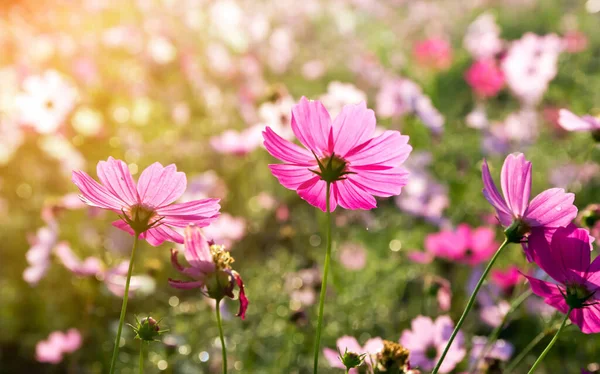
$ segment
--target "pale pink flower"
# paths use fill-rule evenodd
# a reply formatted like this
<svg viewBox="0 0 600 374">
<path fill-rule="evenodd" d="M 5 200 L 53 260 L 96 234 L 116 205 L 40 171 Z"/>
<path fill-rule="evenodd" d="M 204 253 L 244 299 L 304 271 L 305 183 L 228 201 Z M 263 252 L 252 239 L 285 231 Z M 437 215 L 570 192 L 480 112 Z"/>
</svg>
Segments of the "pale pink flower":
<svg viewBox="0 0 600 374">
<path fill-rule="evenodd" d="M 67 117 L 74 107 L 77 97 L 77 90 L 70 84 L 57 72 L 53 70 L 48 70 L 43 75 L 27 77 L 23 83 L 23 88 L 24 92 L 16 97 L 15 102 L 18 112 L 17 117 L 19 122 L 24 125 L 33 127 L 37 132 L 45 134 L 52 133 L 59 129 L 64 123 Z"/>
<path fill-rule="evenodd" d="M 214 242 L 220 243 L 229 249 L 236 242 L 240 240 L 246 234 L 246 222 L 244 218 L 240 217 L 234 217 L 226 213 L 219 216 L 212 224 L 204 228 L 204 232 L 205 236 Z"/>
<path fill-rule="evenodd" d="M 558 122 L 560 126 L 564 129 L 568 131 L 579 132 L 583 132 L 600 133 L 600 120 L 598 117 L 594 117 L 590 115 L 585 115 L 580 117 L 565 109 L 561 109 L 559 112 L 559 117 Z"/>
<path fill-rule="evenodd" d="M 238 299 L 240 304 L 238 315 L 243 320 L 249 303 L 245 293 L 244 284 L 240 275 L 230 267 L 234 261 L 225 250 L 223 246 L 208 241 L 198 226 L 190 225 L 185 228 L 185 246 L 184 255 L 190 267 L 185 267 L 180 264 L 177 257 L 179 251 L 171 249 L 171 261 L 173 266 L 179 273 L 193 279 L 185 281 L 169 279 L 169 283 L 172 287 L 180 289 L 199 289 L 208 297 L 214 298 L 213 294 L 225 295 L 232 299 L 235 297 L 233 292 L 236 287 L 239 291 Z"/>
<path fill-rule="evenodd" d="M 219 135 L 211 137 L 210 142 L 213 149 L 218 153 L 231 154 L 238 156 L 244 156 L 260 147 L 262 140 L 262 136 L 261 136 L 264 126 L 257 125 L 259 126 L 253 126 L 241 131 L 231 130 L 227 130 Z"/>
<path fill-rule="evenodd" d="M 589 43 L 587 36 L 583 33 L 579 31 L 568 31 L 563 37 L 563 44 L 566 52 L 571 53 L 578 53 L 583 51 L 587 48 Z"/>
<path fill-rule="evenodd" d="M 510 304 L 503 300 L 496 303 L 491 303 L 488 305 L 482 305 L 479 314 L 481 321 L 489 326 L 493 327 L 497 327 L 503 322 L 505 317 L 510 309 Z"/>
<path fill-rule="evenodd" d="M 368 339 L 362 347 L 355 338 L 350 336 L 342 336 L 336 340 L 336 349 L 326 348 L 323 349 L 323 354 L 331 367 L 344 369 L 346 367 L 341 363 L 339 356 L 341 352 L 342 356 L 346 351 L 358 354 L 366 354 L 367 356 L 364 361 L 369 367 L 374 360 L 376 355 L 383 349 L 383 340 L 379 337 Z M 358 374 L 358 369 L 351 369 L 349 373 Z"/>
<path fill-rule="evenodd" d="M 522 100 L 525 104 L 532 105 L 536 104 L 540 101 L 548 87 L 549 83 L 557 75 L 557 69 L 558 57 L 561 52 L 562 46 L 560 38 L 554 34 L 550 34 L 543 36 L 539 36 L 531 33 L 527 33 L 519 40 L 513 42 L 502 62 L 502 69 L 505 75 L 507 84 L 517 97 Z"/>
<path fill-rule="evenodd" d="M 413 54 L 419 65 L 440 70 L 445 70 L 449 68 L 452 62 L 452 49 L 450 44 L 447 40 L 439 38 L 429 38 L 415 44 L 413 48 Z"/>
<path fill-rule="evenodd" d="M 47 226 L 38 229 L 35 235 L 28 238 L 31 246 L 25 255 L 29 266 L 24 270 L 23 275 L 24 280 L 32 286 L 36 286 L 45 275 L 50 265 L 50 256 L 58 238 L 58 228 L 56 222 L 52 222 Z"/>
<path fill-rule="evenodd" d="M 473 229 L 466 224 L 460 224 L 455 231 L 444 230 L 438 233 L 428 235 L 425 240 L 425 250 L 437 257 L 444 258 L 451 261 L 455 261 L 474 266 L 489 260 L 498 247 L 498 242 L 496 244 L 494 231 L 485 227 L 481 227 Z"/>
<path fill-rule="evenodd" d="M 340 262 L 346 269 L 351 270 L 360 270 L 366 266 L 367 258 L 367 253 L 365 249 L 361 244 L 353 242 L 345 242 L 340 245 L 339 254 L 339 258 Z"/>
<path fill-rule="evenodd" d="M 540 227 L 552 233 L 556 228 L 566 226 L 577 216 L 577 209 L 573 204 L 575 196 L 559 188 L 552 188 L 544 191 L 529 201 L 531 190 L 531 164 L 522 153 L 515 153 L 507 156 L 503 165 L 501 175 L 501 184 L 503 197 L 498 191 L 493 181 L 486 161 L 484 160 L 482 167 L 482 175 L 484 187 L 483 192 L 484 196 L 495 209 L 501 224 L 506 227 L 512 227 L 513 232 L 508 234 L 511 240 L 520 240 L 530 232 L 531 228 Z"/>
<path fill-rule="evenodd" d="M 476 59 L 486 59 L 495 57 L 496 55 L 500 53 L 503 47 L 503 42 L 499 35 L 501 31 L 495 20 L 494 14 L 489 13 L 483 13 L 474 20 L 469 26 L 466 34 L 463 40 L 463 44 L 466 50 Z"/>
<path fill-rule="evenodd" d="M 157 246 L 166 241 L 183 243 L 183 236 L 172 228 L 185 228 L 190 222 L 204 228 L 218 217 L 220 207 L 217 199 L 208 199 L 192 201 L 185 203 L 171 204 L 185 192 L 187 181 L 184 172 L 177 172 L 175 164 L 164 167 L 159 163 L 154 163 L 142 172 L 136 185 L 126 164 L 122 161 L 109 157 L 108 161 L 100 161 L 97 166 L 97 173 L 102 185 L 97 182 L 84 172 L 80 171 L 73 171 L 72 180 L 82 193 L 82 200 L 89 205 L 113 211 L 122 215 L 120 220 L 113 222 L 114 226 L 133 235 L 137 232 L 141 238 L 146 239 L 152 246 Z"/>
<path fill-rule="evenodd" d="M 97 257 L 88 257 L 82 261 L 73 252 L 68 243 L 63 241 L 63 242 L 58 243 L 54 249 L 54 253 L 68 270 L 74 274 L 81 277 L 101 275 L 103 273 L 104 265 Z"/>
<path fill-rule="evenodd" d="M 332 123 L 328 112 L 319 101 L 310 101 L 303 97 L 292 111 L 292 129 L 304 148 L 283 139 L 268 127 L 263 134 L 267 151 L 286 163 L 270 165 L 270 169 L 284 187 L 297 191 L 301 198 L 326 212 L 326 186 L 330 184 L 331 191 L 330 207 L 332 211 L 339 205 L 347 209 L 374 209 L 377 205 L 374 196 L 388 197 L 398 195 L 408 179 L 408 172 L 400 166 L 406 160 L 412 149 L 408 142 L 408 138 L 395 131 L 388 131 L 374 138 L 376 123 L 374 112 L 367 109 L 365 103 L 346 105 Z"/>
<path fill-rule="evenodd" d="M 78 350 L 82 344 L 82 337 L 80 333 L 77 329 L 72 328 L 65 333 L 58 331 L 52 332 L 47 339 L 37 343 L 36 348 L 36 360 L 45 363 L 57 364 L 61 362 L 65 353 L 72 353 Z"/>
<path fill-rule="evenodd" d="M 495 96 L 504 86 L 504 75 L 493 59 L 482 59 L 476 61 L 467 71 L 465 74 L 465 79 L 479 97 L 486 98 Z"/>
<path fill-rule="evenodd" d="M 337 116 L 342 111 L 344 106 L 356 104 L 367 101 L 366 93 L 359 89 L 354 85 L 350 83 L 344 83 L 336 81 L 328 83 L 327 92 L 319 97 L 319 99 L 331 116 Z"/>
<path fill-rule="evenodd" d="M 415 367 L 425 371 L 429 371 L 433 369 L 440 358 L 454 328 L 452 320 L 447 316 L 440 316 L 434 322 L 431 318 L 423 316 L 417 316 L 411 323 L 411 330 L 404 330 L 400 339 L 400 344 L 410 351 L 410 361 L 411 367 Z M 464 347 L 464 337 L 462 331 L 459 331 L 444 360 L 439 370 L 440 373 L 449 373 L 463 360 L 466 354 Z"/>
<path fill-rule="evenodd" d="M 470 355 L 470 366 L 476 365 L 476 361 L 480 359 L 484 349 L 487 349 L 484 359 L 500 360 L 505 362 L 509 360 L 513 354 L 514 350 L 514 346 L 510 342 L 500 339 L 496 340 L 489 348 L 486 348 L 488 341 L 487 337 L 478 336 L 474 336 L 471 340 L 472 345 Z"/>
<path fill-rule="evenodd" d="M 103 279 L 102 279 L 107 289 L 114 295 L 121 298 L 124 296 L 127 275 L 128 271 L 129 261 L 123 261 L 109 269 L 102 274 Z M 133 275 L 130 280 L 130 284 L 128 296 L 131 298 L 135 297 L 139 294 L 152 294 L 156 288 L 156 282 L 150 275 Z"/>
</svg>

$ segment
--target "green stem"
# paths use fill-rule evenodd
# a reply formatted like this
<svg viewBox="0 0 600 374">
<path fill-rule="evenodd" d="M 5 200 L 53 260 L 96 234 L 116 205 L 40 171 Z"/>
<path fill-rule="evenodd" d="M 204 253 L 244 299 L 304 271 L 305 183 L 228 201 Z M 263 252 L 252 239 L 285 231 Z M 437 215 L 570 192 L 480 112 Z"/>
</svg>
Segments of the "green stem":
<svg viewBox="0 0 600 374">
<path fill-rule="evenodd" d="M 223 374 L 227 374 L 227 355 L 222 324 L 220 309 L 220 299 L 216 299 L 216 316 L 219 333 L 222 349 L 223 370 Z"/>
<path fill-rule="evenodd" d="M 472 374 L 476 371 L 479 363 L 487 354 L 491 348 L 494 342 L 498 339 L 499 335 L 507 321 L 509 315 L 515 311 L 532 293 L 531 289 L 523 293 L 513 300 L 509 309 L 503 318 L 501 322 L 492 332 L 488 338 L 486 344 L 480 353 L 469 373 Z"/>
<path fill-rule="evenodd" d="M 142 340 L 140 346 L 139 365 L 139 374 L 143 374 L 144 368 L 144 354 L 145 342 L 143 341 Z"/>
<path fill-rule="evenodd" d="M 326 188 L 327 188 L 326 195 L 327 229 L 327 245 L 326 252 L 320 296 L 318 320 L 314 354 L 314 374 L 318 374 L 318 365 L 320 345 L 321 336 L 323 320 L 324 306 L 327 284 L 327 280 L 330 264 L 332 241 L 332 216 L 330 206 L 330 189 L 331 185 L 328 181 Z"/>
<path fill-rule="evenodd" d="M 544 331 L 537 335 L 526 347 L 507 367 L 505 371 L 507 373 L 511 373 L 521 362 L 540 341 L 544 339 L 548 332 Z"/>
<path fill-rule="evenodd" d="M 485 269 L 474 290 L 472 293 L 465 309 L 449 339 L 441 356 L 431 374 L 437 374 L 448 352 L 450 347 L 463 324 L 467 316 L 474 304 L 477 295 L 487 276 L 493 265 L 499 256 L 502 251 L 508 244 L 508 239 L 505 239 L 492 258 Z"/>
<path fill-rule="evenodd" d="M 545 349 L 535 362 L 532 367 L 529 371 L 528 374 L 533 374 L 538 365 L 540 364 L 543 359 L 551 349 L 552 347 L 558 339 L 558 338 L 560 334 L 564 328 L 568 320 L 569 316 L 573 309 L 574 308 L 570 308 L 564 318 L 559 328 L 555 334 L 553 338 Z"/>
<path fill-rule="evenodd" d="M 110 370 L 110 374 L 114 374 L 115 368 L 120 346 L 120 340 L 126 312 L 129 293 L 130 282 L 132 274 L 134 261 L 135 252 L 138 245 L 139 238 L 139 234 L 135 233 L 134 241 L 133 246 L 131 253 L 125 287 L 120 317 L 119 324 L 115 341 L 111 362 Z"/>
</svg>

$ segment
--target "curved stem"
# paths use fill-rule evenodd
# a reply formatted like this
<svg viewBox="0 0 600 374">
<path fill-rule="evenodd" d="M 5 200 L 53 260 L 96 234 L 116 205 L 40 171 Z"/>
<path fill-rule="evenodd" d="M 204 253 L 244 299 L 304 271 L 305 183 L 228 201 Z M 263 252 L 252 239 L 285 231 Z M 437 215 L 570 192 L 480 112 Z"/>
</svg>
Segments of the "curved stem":
<svg viewBox="0 0 600 374">
<path fill-rule="evenodd" d="M 227 373 L 227 355 L 224 337 L 222 325 L 222 323 L 220 311 L 220 299 L 216 299 L 216 316 L 219 332 L 220 339 L 222 348 L 223 372 L 225 374 Z"/>
<path fill-rule="evenodd" d="M 555 334 L 553 338 L 545 349 L 535 362 L 532 367 L 529 371 L 528 374 L 533 374 L 538 365 L 540 364 L 543 359 L 551 349 L 552 347 L 558 339 L 558 338 L 560 334 L 564 328 L 571 312 L 572 312 L 573 308 L 570 308 L 564 318 L 559 328 Z"/>
<path fill-rule="evenodd" d="M 526 347 L 506 368 L 505 373 L 511 373 L 521 362 L 539 342 L 544 339 L 548 332 L 544 331 L 537 335 Z"/>
<path fill-rule="evenodd" d="M 460 318 L 446 345 L 444 350 L 433 371 L 432 370 L 432 374 L 437 374 L 448 352 L 450 347 L 463 324 L 467 316 L 474 304 L 477 295 L 489 272 L 502 251 L 506 247 L 508 243 L 508 239 L 505 239 L 492 258 L 485 269 L 474 290 L 471 295 L 463 313 Z"/>
<path fill-rule="evenodd" d="M 135 232 L 133 247 L 131 252 L 129 265 L 126 280 L 124 293 L 119 323 L 112 356 L 110 370 L 110 374 L 114 374 L 117 359 L 119 351 L 120 340 L 126 312 L 129 293 L 130 282 L 132 274 L 135 254 L 138 244 L 139 238 L 139 234 Z"/>
<path fill-rule="evenodd" d="M 144 370 L 144 354 L 145 342 L 143 341 L 142 340 L 140 346 L 139 365 L 139 374 L 143 374 Z"/>
<path fill-rule="evenodd" d="M 479 363 L 488 353 L 494 343 L 498 338 L 500 333 L 508 320 L 508 316 L 516 310 L 533 292 L 529 289 L 523 293 L 513 300 L 509 309 L 503 318 L 501 322 L 492 332 L 488 338 L 486 344 L 475 361 L 474 364 L 469 373 L 472 374 L 476 371 Z"/>
<path fill-rule="evenodd" d="M 318 374 L 318 365 L 321 335 L 323 320 L 324 306 L 327 284 L 327 280 L 330 264 L 332 241 L 332 216 L 330 206 L 330 190 L 331 185 L 328 181 L 326 188 L 326 192 L 327 230 L 327 245 L 326 252 L 320 296 L 318 320 L 314 354 L 314 374 Z"/>
</svg>

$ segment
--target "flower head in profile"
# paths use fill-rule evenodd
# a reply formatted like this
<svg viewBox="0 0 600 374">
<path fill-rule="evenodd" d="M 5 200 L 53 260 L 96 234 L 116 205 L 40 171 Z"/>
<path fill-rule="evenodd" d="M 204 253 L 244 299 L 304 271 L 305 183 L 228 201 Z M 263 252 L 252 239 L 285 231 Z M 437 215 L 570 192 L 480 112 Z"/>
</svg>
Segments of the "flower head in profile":
<svg viewBox="0 0 600 374">
<path fill-rule="evenodd" d="M 380 338 L 374 338 L 367 340 L 363 347 L 358 343 L 357 339 L 351 336 L 342 336 L 336 340 L 336 349 L 326 348 L 323 351 L 324 356 L 332 367 L 337 368 L 347 368 L 340 358 L 344 356 L 346 352 L 355 354 L 359 356 L 363 356 L 363 361 L 368 365 L 372 364 L 373 359 L 383 348 L 383 340 Z M 354 374 L 358 373 L 357 369 L 354 368 L 349 371 Z"/>
<path fill-rule="evenodd" d="M 184 193 L 187 184 L 186 175 L 182 172 L 178 172 L 174 164 L 164 167 L 159 163 L 152 164 L 142 172 L 136 185 L 125 162 L 109 157 L 108 161 L 100 161 L 97 166 L 97 174 L 101 184 L 97 182 L 86 173 L 82 171 L 73 171 L 72 180 L 82 193 L 81 198 L 88 205 L 110 210 L 120 214 L 121 219 L 113 222 L 114 226 L 133 235 L 138 235 L 152 245 L 157 246 L 166 241 L 183 243 L 183 236 L 173 228 L 182 228 L 192 224 L 202 227 L 207 226 L 218 217 L 220 207 L 218 199 L 206 199 L 191 201 L 185 203 L 173 204 Z"/>
<path fill-rule="evenodd" d="M 557 228 L 549 242 L 542 231 L 535 229 L 529 237 L 529 245 L 532 257 L 536 264 L 550 276 L 556 283 L 541 280 L 534 277 L 525 275 L 529 281 L 533 292 L 544 299 L 545 303 L 566 314 L 569 309 L 573 309 L 569 316 L 570 320 L 580 328 L 582 332 L 588 334 L 600 332 L 600 256 L 591 262 L 591 246 L 589 232 L 584 229 L 576 228 L 573 224 L 565 228 Z"/>
<path fill-rule="evenodd" d="M 199 289 L 207 296 L 216 300 L 221 300 L 226 296 L 232 299 L 236 298 L 233 291 L 237 289 L 239 293 L 238 298 L 240 305 L 238 316 L 244 319 L 246 310 L 248 306 L 248 300 L 245 294 L 244 284 L 240 275 L 231 266 L 234 260 L 222 245 L 218 245 L 208 241 L 198 226 L 190 225 L 185 229 L 184 240 L 185 244 L 184 255 L 190 267 L 183 267 L 178 260 L 178 251 L 172 248 L 171 259 L 174 268 L 182 274 L 194 280 L 186 281 L 169 279 L 170 286 L 180 289 Z"/>
<path fill-rule="evenodd" d="M 431 318 L 423 316 L 417 316 L 411 323 L 412 330 L 405 330 L 400 339 L 400 344 L 410 351 L 410 365 L 425 371 L 432 370 L 440 358 L 453 330 L 454 325 L 449 316 L 440 316 L 434 322 Z M 466 354 L 464 347 L 464 337 L 460 330 L 439 370 L 440 373 L 449 373 L 462 361 Z"/>
<path fill-rule="evenodd" d="M 482 168 L 482 177 L 484 186 L 483 193 L 488 202 L 495 208 L 500 222 L 506 228 L 505 233 L 510 242 L 521 242 L 530 232 L 532 228 L 544 228 L 549 234 L 557 228 L 566 226 L 577 216 L 577 208 L 573 205 L 574 199 L 574 194 L 565 192 L 562 188 L 552 188 L 544 191 L 529 201 L 531 190 L 531 162 L 527 161 L 522 153 L 515 153 L 507 156 L 501 171 L 501 185 L 503 197 L 498 191 L 493 181 L 486 161 L 484 160 Z"/>
<path fill-rule="evenodd" d="M 474 266 L 489 260 L 496 250 L 498 246 L 494 239 L 495 235 L 494 231 L 485 227 L 481 227 L 473 229 L 468 224 L 460 224 L 455 231 L 445 230 L 438 233 L 430 234 L 426 237 L 425 244 L 425 249 L 434 256 Z"/>
<path fill-rule="evenodd" d="M 77 329 L 72 328 L 65 333 L 58 331 L 52 332 L 47 339 L 37 343 L 36 348 L 36 360 L 40 362 L 55 364 L 57 364 L 61 362 L 65 353 L 72 353 L 76 351 L 81 347 L 82 341 L 82 337 L 80 333 Z"/>
<path fill-rule="evenodd" d="M 338 204 L 347 209 L 373 209 L 377 205 L 374 196 L 387 197 L 398 195 L 408 179 L 408 172 L 400 166 L 406 160 L 412 149 L 408 142 L 408 136 L 402 136 L 398 131 L 387 131 L 374 138 L 376 123 L 374 112 L 366 108 L 365 103 L 344 106 L 333 122 L 324 106 L 319 101 L 310 101 L 303 97 L 292 111 L 292 130 L 304 148 L 285 140 L 268 127 L 264 131 L 265 146 L 269 153 L 285 163 L 270 165 L 270 169 L 284 187 L 297 191 L 300 197 L 323 211 L 327 210 L 326 202 L 327 186 L 330 185 L 330 210 L 334 210 Z"/>
<path fill-rule="evenodd" d="M 565 109 L 561 109 L 559 112 L 559 117 L 558 122 L 560 126 L 564 129 L 568 131 L 577 132 L 590 132 L 596 141 L 600 141 L 600 118 L 589 115 L 585 115 L 580 117 Z"/>
</svg>

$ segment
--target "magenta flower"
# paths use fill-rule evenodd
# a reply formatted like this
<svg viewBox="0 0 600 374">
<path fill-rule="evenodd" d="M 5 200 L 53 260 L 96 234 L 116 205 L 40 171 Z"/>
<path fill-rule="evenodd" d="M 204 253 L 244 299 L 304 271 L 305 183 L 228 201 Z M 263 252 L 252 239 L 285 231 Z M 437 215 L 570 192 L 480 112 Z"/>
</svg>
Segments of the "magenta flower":
<svg viewBox="0 0 600 374">
<path fill-rule="evenodd" d="M 133 235 L 138 232 L 140 238 L 146 239 L 152 246 L 157 246 L 166 241 L 183 243 L 183 236 L 173 228 L 182 228 L 192 223 L 200 227 L 207 226 L 218 217 L 220 208 L 218 199 L 206 199 L 177 204 L 171 204 L 184 193 L 187 183 L 185 173 L 177 172 L 175 164 L 164 167 L 159 163 L 152 164 L 141 173 L 137 186 L 126 164 L 122 161 L 109 157 L 108 161 L 100 161 L 97 166 L 97 174 L 102 184 L 98 183 L 83 171 L 73 171 L 72 180 L 82 193 L 81 199 L 88 205 L 110 210 L 122 214 L 121 219 L 113 222 L 114 226 Z"/>
<path fill-rule="evenodd" d="M 517 266 L 511 266 L 505 270 L 491 270 L 491 279 L 492 283 L 496 285 L 502 289 L 505 294 L 509 294 L 512 289 L 519 283 L 521 282 L 522 278 L 521 272 Z"/>
<path fill-rule="evenodd" d="M 450 44 L 447 40 L 439 38 L 431 38 L 420 41 L 413 46 L 413 54 L 418 63 L 427 67 L 442 70 L 446 70 L 451 66 L 452 60 L 452 48 Z"/>
<path fill-rule="evenodd" d="M 503 87 L 505 82 L 504 79 L 504 74 L 493 59 L 484 59 L 476 61 L 465 73 L 465 79 L 467 82 L 478 96 L 484 98 L 494 97 Z"/>
<path fill-rule="evenodd" d="M 370 366 L 376 356 L 383 348 L 383 340 L 379 337 L 368 339 L 363 347 L 358 343 L 357 339 L 351 336 L 342 336 L 336 340 L 336 346 L 337 350 L 329 348 L 323 348 L 323 354 L 331 367 L 344 369 L 345 367 L 339 358 L 341 352 L 342 356 L 346 351 L 360 355 L 365 354 L 369 356 L 364 359 L 365 364 Z M 358 374 L 358 369 L 351 369 L 350 374 Z"/>
<path fill-rule="evenodd" d="M 57 364 L 61 362 L 65 353 L 73 353 L 81 347 L 82 341 L 82 337 L 77 329 L 72 328 L 65 333 L 58 331 L 53 332 L 47 337 L 49 339 L 38 342 L 36 346 L 36 360 L 40 362 L 55 364 Z"/>
<path fill-rule="evenodd" d="M 532 229 L 537 227 L 545 229 L 550 233 L 559 227 L 567 226 L 577 215 L 577 209 L 573 204 L 575 194 L 567 193 L 561 188 L 552 188 L 544 191 L 529 201 L 531 189 L 531 163 L 525 159 L 524 155 L 520 153 L 515 153 L 507 156 L 501 171 L 501 184 L 503 197 L 498 191 L 490 174 L 487 163 L 484 159 L 482 167 L 482 175 L 484 187 L 483 194 L 488 201 L 496 210 L 499 219 L 502 225 L 508 228 L 505 232 L 509 241 L 514 242 L 520 242 Z"/>
<path fill-rule="evenodd" d="M 440 358 L 454 327 L 452 320 L 447 316 L 440 316 L 433 322 L 431 318 L 423 316 L 417 316 L 411 323 L 411 330 L 404 330 L 400 339 L 400 344 L 410 351 L 410 361 L 411 367 L 416 367 L 425 371 L 429 371 L 433 369 L 436 363 Z M 462 361 L 466 354 L 464 347 L 464 338 L 462 332 L 459 332 L 439 370 L 440 373 L 449 373 Z"/>
<path fill-rule="evenodd" d="M 494 239 L 495 235 L 494 231 L 485 227 L 481 227 L 473 229 L 468 224 L 460 224 L 455 231 L 445 230 L 438 233 L 430 234 L 425 238 L 425 247 L 426 251 L 434 256 L 474 266 L 489 260 L 496 250 L 498 246 Z"/>
<path fill-rule="evenodd" d="M 600 332 L 600 278 L 600 256 L 591 262 L 591 246 L 589 232 L 571 225 L 565 228 L 558 228 L 554 233 L 549 243 L 542 230 L 533 230 L 529 238 L 529 245 L 531 253 L 533 259 L 557 284 L 525 275 L 529 281 L 533 292 L 544 299 L 545 303 L 565 314 L 572 310 L 569 316 L 570 320 L 580 328 L 582 332 L 588 334 Z"/>
<path fill-rule="evenodd" d="M 299 196 L 314 206 L 326 212 L 326 186 L 331 184 L 330 210 L 334 210 L 338 204 L 347 209 L 371 209 L 377 206 L 374 196 L 387 197 L 398 195 L 408 179 L 408 172 L 400 166 L 406 160 L 412 149 L 408 142 L 408 136 L 402 136 L 398 131 L 385 131 L 381 136 L 373 137 L 376 125 L 374 112 L 366 108 L 365 102 L 344 106 L 339 114 L 332 123 L 328 112 L 319 101 L 310 101 L 303 97 L 292 111 L 292 129 L 304 148 L 283 139 L 269 127 L 263 132 L 265 148 L 272 155 L 285 163 L 269 165 L 272 172 L 284 187 L 298 192 Z"/>
<path fill-rule="evenodd" d="M 248 300 L 245 294 L 244 284 L 240 275 L 230 267 L 234 260 L 224 247 L 208 241 L 199 227 L 192 225 L 186 227 L 184 239 L 185 243 L 184 256 L 191 267 L 183 267 L 177 259 L 178 251 L 172 248 L 171 259 L 174 268 L 182 274 L 193 279 L 192 281 L 185 281 L 169 279 L 170 286 L 180 289 L 190 289 L 199 288 L 208 297 L 219 300 L 226 296 L 232 299 L 235 297 L 233 290 L 238 286 L 240 307 L 237 315 L 243 319 L 248 305 Z"/>
</svg>

